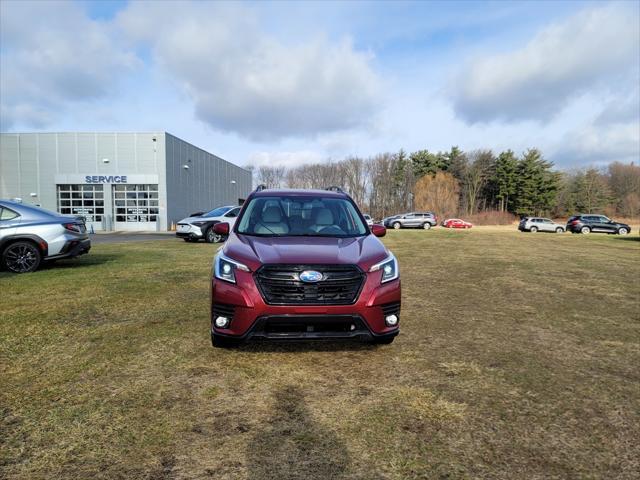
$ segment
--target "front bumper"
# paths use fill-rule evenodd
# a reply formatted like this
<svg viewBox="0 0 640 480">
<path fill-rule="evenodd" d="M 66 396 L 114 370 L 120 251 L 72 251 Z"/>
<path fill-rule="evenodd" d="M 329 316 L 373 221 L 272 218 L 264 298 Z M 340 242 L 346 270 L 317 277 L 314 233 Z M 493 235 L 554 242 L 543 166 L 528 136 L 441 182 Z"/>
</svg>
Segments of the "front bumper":
<svg viewBox="0 0 640 480">
<path fill-rule="evenodd" d="M 204 235 L 201 229 L 197 226 L 189 225 L 187 229 L 180 229 L 180 226 L 178 226 L 178 230 L 176 232 L 176 237 L 180 238 L 203 239 Z"/>
<path fill-rule="evenodd" d="M 272 339 L 302 339 L 375 338 L 392 337 L 398 334 L 400 326 L 388 327 L 385 322 L 385 316 L 393 313 L 400 317 L 401 287 L 399 279 L 384 284 L 380 283 L 382 271 L 367 273 L 365 282 L 355 303 L 348 305 L 270 305 L 265 302 L 256 285 L 252 273 L 236 271 L 236 285 L 213 278 L 211 286 L 211 330 L 213 334 L 242 339 L 256 337 Z M 232 317 L 228 328 L 217 328 L 213 322 L 218 315 Z"/>
</svg>

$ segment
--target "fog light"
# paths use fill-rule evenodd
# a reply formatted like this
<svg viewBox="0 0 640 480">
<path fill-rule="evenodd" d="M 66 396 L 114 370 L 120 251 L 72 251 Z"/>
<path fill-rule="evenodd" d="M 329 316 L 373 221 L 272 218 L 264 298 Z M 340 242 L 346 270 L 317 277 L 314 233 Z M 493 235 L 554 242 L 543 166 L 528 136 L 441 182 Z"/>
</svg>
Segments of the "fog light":
<svg viewBox="0 0 640 480">
<path fill-rule="evenodd" d="M 393 314 L 385 317 L 385 322 L 387 325 L 388 326 L 396 326 L 398 323 L 398 319 L 397 315 Z"/>
<path fill-rule="evenodd" d="M 229 324 L 230 322 L 228 318 L 223 316 L 220 316 L 215 319 L 215 326 L 219 328 L 226 328 Z"/>
</svg>

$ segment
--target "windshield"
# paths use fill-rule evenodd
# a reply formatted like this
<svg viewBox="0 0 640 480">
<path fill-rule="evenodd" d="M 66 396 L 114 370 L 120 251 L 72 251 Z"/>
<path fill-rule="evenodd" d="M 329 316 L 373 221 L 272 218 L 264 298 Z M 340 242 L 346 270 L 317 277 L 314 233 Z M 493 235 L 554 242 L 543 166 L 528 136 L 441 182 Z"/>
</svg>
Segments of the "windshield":
<svg viewBox="0 0 640 480">
<path fill-rule="evenodd" d="M 260 197 L 252 199 L 247 206 L 238 223 L 237 233 L 250 235 L 265 236 L 310 236 L 349 237 L 366 235 L 368 231 L 353 203 L 347 199 L 337 198 L 298 196 L 284 196 L 280 197 Z"/>
<path fill-rule="evenodd" d="M 233 207 L 220 207 L 210 211 L 203 215 L 203 216 L 208 217 L 216 217 L 224 215 L 225 213 L 229 211 Z"/>
</svg>

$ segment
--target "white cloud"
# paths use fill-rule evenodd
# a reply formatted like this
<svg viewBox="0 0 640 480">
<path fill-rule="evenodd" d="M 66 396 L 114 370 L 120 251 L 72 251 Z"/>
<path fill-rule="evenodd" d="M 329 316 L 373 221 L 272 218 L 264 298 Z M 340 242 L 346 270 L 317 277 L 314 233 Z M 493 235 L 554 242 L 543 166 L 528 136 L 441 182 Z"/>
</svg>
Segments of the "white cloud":
<svg viewBox="0 0 640 480">
<path fill-rule="evenodd" d="M 379 81 L 371 66 L 371 55 L 367 52 L 356 51 L 348 38 L 335 43 L 321 36 L 293 44 L 285 44 L 262 30 L 251 11 L 237 4 L 228 5 L 210 2 L 193 3 L 145 2 L 132 4 L 120 14 L 118 20 L 124 31 L 135 41 L 143 40 L 151 47 L 155 59 L 165 72 L 187 91 L 194 103 L 197 116 L 216 129 L 236 133 L 255 140 L 270 140 L 288 137 L 302 137 L 365 126 L 378 107 Z"/>
<path fill-rule="evenodd" d="M 0 61 L 1 115 L 2 129 L 9 128 L 14 124 L 42 127 L 50 123 L 55 116 L 67 108 L 69 102 L 80 102 L 103 97 L 109 94 L 123 73 L 136 63 L 135 56 L 119 47 L 107 24 L 90 20 L 79 5 L 69 2 L 23 2 L 0 2 L 0 45 L 2 55 Z"/>
<path fill-rule="evenodd" d="M 316 151 L 306 150 L 298 151 L 258 151 L 250 153 L 247 160 L 247 165 L 256 167 L 265 166 L 284 166 L 288 168 L 296 167 L 303 164 L 322 163 L 326 162 L 326 157 Z"/>
<path fill-rule="evenodd" d="M 605 165 L 615 161 L 626 163 L 631 162 L 637 162 L 640 158 L 640 122 L 633 121 L 622 124 L 617 123 L 606 126 L 595 124 L 586 125 L 578 129 L 568 132 L 553 157 L 560 167 L 570 167 L 594 164 L 599 165 Z"/>
<path fill-rule="evenodd" d="M 640 56 L 640 33 L 636 6 L 613 4 L 580 12 L 563 22 L 551 25 L 543 29 L 523 48 L 510 52 L 476 59 L 461 73 L 453 90 L 456 113 L 470 123 L 497 120 L 516 120 L 531 119 L 545 121 L 557 114 L 577 95 L 589 89 L 598 88 L 606 89 L 616 82 L 618 88 L 637 89 L 637 84 L 628 84 L 630 78 L 637 82 L 638 60 Z"/>
</svg>

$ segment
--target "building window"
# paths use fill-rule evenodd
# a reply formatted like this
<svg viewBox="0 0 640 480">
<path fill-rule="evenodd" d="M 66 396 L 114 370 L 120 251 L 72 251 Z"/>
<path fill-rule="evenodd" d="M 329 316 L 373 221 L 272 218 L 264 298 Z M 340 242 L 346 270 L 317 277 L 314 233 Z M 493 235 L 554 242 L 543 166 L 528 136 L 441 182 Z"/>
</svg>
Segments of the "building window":
<svg viewBox="0 0 640 480">
<path fill-rule="evenodd" d="M 156 222 L 158 213 L 158 185 L 136 184 L 120 184 L 113 186 L 113 202 L 116 222 L 136 223 L 141 222 Z"/>
<path fill-rule="evenodd" d="M 63 184 L 57 186 L 57 205 L 59 213 L 67 215 L 76 215 L 83 216 L 87 222 L 101 222 L 104 214 L 104 196 L 103 185 L 89 185 Z"/>
</svg>

